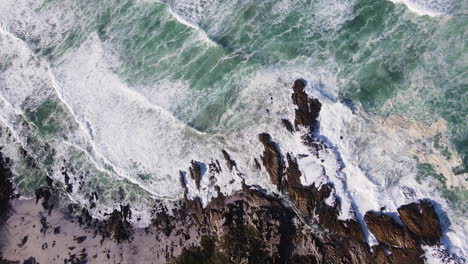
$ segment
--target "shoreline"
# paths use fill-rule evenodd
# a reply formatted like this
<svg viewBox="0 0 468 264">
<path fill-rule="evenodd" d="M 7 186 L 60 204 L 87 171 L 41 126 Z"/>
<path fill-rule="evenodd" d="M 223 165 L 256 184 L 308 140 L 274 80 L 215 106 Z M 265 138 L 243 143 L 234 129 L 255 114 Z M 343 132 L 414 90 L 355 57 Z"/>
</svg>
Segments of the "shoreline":
<svg viewBox="0 0 468 264">
<path fill-rule="evenodd" d="M 424 263 L 426 247 L 441 248 L 444 254 L 456 262 L 464 260 L 442 249 L 447 236 L 442 229 L 440 213 L 435 202 L 427 198 L 408 204 L 401 205 L 393 212 L 384 210 L 352 213 L 350 219 L 340 220 L 341 201 L 332 183 L 303 185 L 301 181 L 302 173 L 298 159 L 293 153 L 281 151 L 273 137 L 265 132 L 256 136 L 262 145 L 262 152 L 259 158 L 254 158 L 257 170 L 265 170 L 271 183 L 277 188 L 278 194 L 269 193 L 257 186 L 250 186 L 242 182 L 242 189 L 224 197 L 217 185 L 217 196 L 203 206 L 200 198 L 188 199 L 189 190 L 187 182 L 189 176 L 199 190 L 202 177 L 216 178 L 222 172 L 218 160 L 205 165 L 208 169 L 204 175 L 200 161 L 192 161 L 189 173 L 180 173 L 180 184 L 184 191 L 184 199 L 178 202 L 178 206 L 170 212 L 162 205 L 153 213 L 152 224 L 146 228 L 136 228 L 131 225 L 132 210 L 130 205 L 121 206 L 108 215 L 106 220 L 93 219 L 87 210 L 77 205 L 69 205 L 68 212 L 55 209 L 60 187 L 48 180 L 48 185 L 36 189 L 36 200 L 11 199 L 13 193 L 12 186 L 5 192 L 10 211 L 0 211 L 7 218 L 0 229 L 3 238 L 0 242 L 0 257 L 18 264 L 29 259 L 43 263 L 198 263 L 300 263 Z M 294 121 L 283 120 L 284 128 L 293 133 L 299 133 L 310 154 L 319 157 L 319 150 L 328 148 L 328 144 L 313 137 L 322 105 L 319 100 L 310 98 L 304 90 L 304 81 L 296 80 L 293 87 L 292 100 L 296 108 Z M 230 171 L 239 173 L 235 160 L 225 151 L 224 158 Z M 8 183 L 12 176 L 7 163 L 2 161 L 2 180 Z M 369 244 L 371 235 L 379 243 Z"/>
</svg>

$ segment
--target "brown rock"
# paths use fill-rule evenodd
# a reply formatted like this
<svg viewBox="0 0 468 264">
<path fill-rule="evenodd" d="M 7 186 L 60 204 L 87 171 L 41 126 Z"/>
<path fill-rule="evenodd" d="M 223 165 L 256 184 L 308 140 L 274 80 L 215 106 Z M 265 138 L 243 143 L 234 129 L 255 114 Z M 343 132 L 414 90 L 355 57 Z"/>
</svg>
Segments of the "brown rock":
<svg viewBox="0 0 468 264">
<path fill-rule="evenodd" d="M 365 241 L 364 233 L 361 226 L 358 221 L 353 219 L 341 220 L 338 219 L 339 212 L 337 208 L 330 206 L 326 204 L 321 204 L 317 211 L 318 216 L 319 214 L 319 225 L 324 228 L 341 235 L 345 237 L 351 237 L 359 241 Z"/>
<path fill-rule="evenodd" d="M 409 229 L 426 243 L 429 245 L 435 245 L 439 241 L 442 236 L 442 232 L 439 218 L 434 209 L 434 206 L 428 201 L 422 200 L 418 203 L 413 203 L 401 206 L 398 209 L 399 214 L 402 221 Z"/>
<path fill-rule="evenodd" d="M 372 249 L 375 261 L 378 264 L 389 264 L 391 263 L 386 254 L 382 246 L 378 245 L 374 246 L 373 245 Z"/>
<path fill-rule="evenodd" d="M 284 165 L 281 156 L 281 154 L 276 145 L 271 139 L 270 135 L 266 133 L 259 134 L 259 139 L 264 145 L 265 149 L 261 158 L 263 164 L 265 168 L 270 176 L 271 182 L 277 186 L 280 190 L 284 171 Z"/>
<path fill-rule="evenodd" d="M 312 216 L 316 206 L 327 198 L 328 198 L 331 192 L 331 186 L 327 185 L 323 185 L 320 189 L 316 188 L 314 184 L 310 186 L 303 186 L 300 180 L 301 172 L 298 167 L 297 160 L 288 153 L 287 156 L 288 165 L 287 172 L 287 188 L 289 196 L 294 203 L 303 214 L 308 217 Z"/>
<path fill-rule="evenodd" d="M 338 263 L 367 263 L 375 263 L 374 259 L 370 251 L 369 245 L 365 242 L 336 235 L 331 236 L 331 237 L 324 239 L 323 249 L 323 263 L 327 263 L 331 264 Z"/>
<path fill-rule="evenodd" d="M 397 247 L 402 248 L 408 248 L 412 249 L 421 248 L 415 236 L 411 232 L 408 228 L 400 225 L 391 217 L 387 215 L 375 213 L 370 211 L 365 214 L 364 218 L 370 231 L 373 233 L 377 240 L 389 246 Z"/>
<path fill-rule="evenodd" d="M 415 249 L 409 249 L 395 248 L 393 247 L 389 249 L 391 254 L 387 257 L 390 263 L 398 264 L 402 263 L 408 263 L 415 264 L 424 263 L 423 258 L 424 251 L 423 250 L 419 248 Z"/>
</svg>

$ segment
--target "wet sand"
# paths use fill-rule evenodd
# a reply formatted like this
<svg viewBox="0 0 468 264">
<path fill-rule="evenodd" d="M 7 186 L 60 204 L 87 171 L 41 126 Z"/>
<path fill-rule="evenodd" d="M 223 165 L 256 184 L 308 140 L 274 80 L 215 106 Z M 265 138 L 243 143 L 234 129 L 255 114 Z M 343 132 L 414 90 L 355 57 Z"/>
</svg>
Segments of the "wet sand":
<svg viewBox="0 0 468 264">
<path fill-rule="evenodd" d="M 191 234 L 189 240 L 173 234 L 169 237 L 159 235 L 150 229 L 134 229 L 134 239 L 130 242 L 123 242 L 119 244 L 113 240 L 107 239 L 101 243 L 102 235 L 95 235 L 94 230 L 81 227 L 75 220 L 71 219 L 63 213 L 54 209 L 49 213 L 33 200 L 17 200 L 10 201 L 14 211 L 0 231 L 3 235 L 0 239 L 0 243 L 4 259 L 23 262 L 33 256 L 38 263 L 165 263 L 167 256 L 177 256 L 181 252 L 179 245 L 183 244 L 188 245 L 197 243 L 195 234 Z"/>
</svg>

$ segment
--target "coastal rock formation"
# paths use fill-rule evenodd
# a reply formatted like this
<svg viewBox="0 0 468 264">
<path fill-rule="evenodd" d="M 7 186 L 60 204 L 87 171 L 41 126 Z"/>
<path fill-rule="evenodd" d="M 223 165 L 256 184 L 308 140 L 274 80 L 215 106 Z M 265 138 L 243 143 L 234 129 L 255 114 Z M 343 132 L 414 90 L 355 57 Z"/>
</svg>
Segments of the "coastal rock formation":
<svg viewBox="0 0 468 264">
<path fill-rule="evenodd" d="M 227 151 L 226 150 L 222 150 L 223 157 L 225 158 L 227 167 L 228 167 L 230 171 L 232 171 L 234 167 L 238 166 L 237 165 L 235 161 L 231 159 L 231 158 Z"/>
<path fill-rule="evenodd" d="M 272 183 L 276 185 L 280 189 L 284 171 L 284 166 L 282 158 L 277 146 L 272 140 L 270 135 L 266 133 L 263 133 L 258 136 L 263 145 L 264 145 L 265 149 L 261 158 L 262 162 L 270 177 Z"/>
<path fill-rule="evenodd" d="M 318 99 L 311 99 L 304 90 L 306 84 L 304 80 L 299 79 L 294 82 L 292 98 L 293 102 L 297 107 L 295 110 L 295 120 L 294 124 L 297 131 L 301 125 L 302 126 L 308 128 L 311 133 L 315 124 L 316 120 L 319 114 L 322 105 Z"/>
<path fill-rule="evenodd" d="M 237 164 L 225 150 L 221 151 L 227 165 L 222 168 L 218 160 L 212 159 L 207 164 L 192 160 L 188 172 L 180 171 L 180 184 L 184 192 L 184 199 L 176 202 L 175 206 L 169 209 L 159 201 L 155 201 L 152 224 L 143 231 L 129 224 L 133 214 L 129 205 L 114 209 L 107 220 L 93 219 L 87 209 L 72 203 L 64 215 L 86 231 L 94 230 L 94 235 L 80 234 L 73 237 L 74 246 L 67 247 L 71 251 L 89 244 L 100 234 L 100 245 L 111 240 L 118 244 L 119 251 L 129 254 L 111 257 L 110 249 L 97 251 L 92 257 L 97 262 L 135 262 L 136 244 L 152 250 L 156 262 L 167 263 L 384 263 L 392 264 L 424 262 L 423 244 L 436 245 L 442 236 L 440 221 L 432 203 L 426 200 L 402 206 L 397 210 L 403 225 L 395 220 L 396 214 L 368 211 L 362 219 L 358 219 L 357 214 L 346 220 L 339 219 L 341 204 L 331 183 L 303 185 L 301 181 L 302 172 L 294 153 L 281 153 L 281 149 L 268 133 L 261 133 L 258 137 L 264 148 L 260 157 L 252 157 L 255 168 L 266 172 L 279 192 L 269 193 L 257 186 L 250 186 L 242 182 L 242 189 L 227 195 L 222 194 L 214 179 L 212 183 L 217 195 L 203 206 L 200 198 L 188 199 L 187 176 L 195 182 L 196 188 L 200 191 L 202 177 L 217 178 L 224 169 L 240 172 L 241 164 Z M 289 121 L 283 123 L 290 133 L 300 133 L 304 143 L 311 150 L 307 155 L 319 156 L 319 150 L 327 148 L 326 144 L 317 140 L 312 133 L 315 128 L 322 104 L 316 99 L 309 98 L 305 91 L 305 81 L 296 80 L 293 87 L 293 103 L 297 106 L 293 128 Z M 11 171 L 2 157 L 0 185 L 0 213 L 4 212 L 12 194 Z M 48 180 L 46 186 L 36 189 L 36 202 L 41 201 L 42 208 L 50 214 L 56 204 L 58 187 Z M 67 229 L 48 223 L 48 218 L 40 214 L 41 236 L 52 235 L 66 237 Z M 80 255 L 69 253 L 65 262 L 74 263 L 90 260 L 85 247 Z M 371 247 L 367 242 L 366 231 L 371 232 L 381 244 Z M 34 246 L 29 237 L 19 237 L 20 242 L 24 240 L 23 246 Z M 42 244 L 42 251 L 53 250 L 53 245 Z M 90 205 L 97 201 L 99 195 L 91 194 Z M 73 188 L 66 180 L 65 193 Z M 122 248 L 129 248 L 129 253 Z M 24 249 L 20 247 L 14 251 Z"/>
<path fill-rule="evenodd" d="M 420 246 L 419 245 L 415 237 L 408 228 L 400 225 L 391 217 L 382 213 L 367 212 L 364 217 L 368 228 L 374 235 L 378 241 L 383 243 L 389 246 L 401 248 L 405 248 L 414 249 Z"/>
<path fill-rule="evenodd" d="M 415 234 L 422 239 L 425 243 L 429 245 L 433 245 L 437 243 L 440 239 L 442 237 L 442 233 L 440 221 L 432 203 L 426 200 L 422 200 L 417 203 L 413 203 L 402 206 L 398 208 L 398 212 L 403 223 Z"/>
</svg>

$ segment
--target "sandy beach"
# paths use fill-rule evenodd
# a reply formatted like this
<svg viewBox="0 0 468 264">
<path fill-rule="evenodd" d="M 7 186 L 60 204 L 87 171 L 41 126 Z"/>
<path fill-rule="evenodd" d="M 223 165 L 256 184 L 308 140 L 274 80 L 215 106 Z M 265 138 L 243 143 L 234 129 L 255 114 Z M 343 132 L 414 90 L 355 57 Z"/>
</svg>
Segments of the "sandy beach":
<svg viewBox="0 0 468 264">
<path fill-rule="evenodd" d="M 33 256 L 38 263 L 165 263 L 167 256 L 180 254 L 180 248 L 176 246 L 182 244 L 182 238 L 176 235 L 159 239 L 158 235 L 150 229 L 134 229 L 134 239 L 130 242 L 125 241 L 119 244 L 110 238 L 103 241 L 101 235 L 95 234 L 95 230 L 82 228 L 77 222 L 56 209 L 51 210 L 50 214 L 42 208 L 40 204 L 36 204 L 34 200 L 16 200 L 10 201 L 13 209 L 9 218 L 0 231 L 4 235 L 1 239 L 0 243 L 4 258 L 21 263 Z M 193 243 L 192 239 L 184 239 L 184 245 Z M 192 238 L 197 236 L 192 234 Z"/>
</svg>

